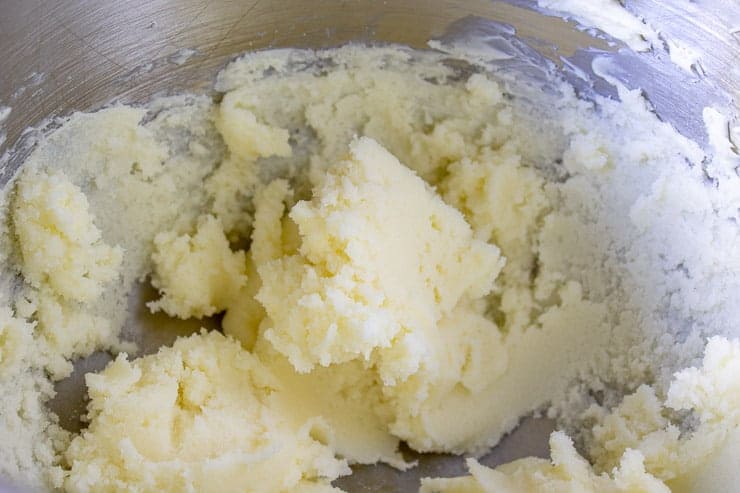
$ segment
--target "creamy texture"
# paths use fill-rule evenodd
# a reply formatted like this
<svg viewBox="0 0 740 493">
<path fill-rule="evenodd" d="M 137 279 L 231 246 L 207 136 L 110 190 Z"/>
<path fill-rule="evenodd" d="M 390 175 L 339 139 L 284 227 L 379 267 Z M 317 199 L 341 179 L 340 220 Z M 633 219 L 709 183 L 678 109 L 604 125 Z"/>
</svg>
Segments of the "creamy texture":
<svg viewBox="0 0 740 493">
<path fill-rule="evenodd" d="M 23 259 L 22 272 L 25 280 L 32 286 L 38 289 L 45 285 L 62 299 L 81 302 L 91 301 L 100 295 L 103 284 L 114 279 L 121 262 L 122 252 L 119 248 L 112 248 L 102 243 L 100 232 L 94 224 L 85 195 L 63 176 L 42 174 L 25 175 L 19 182 L 17 190 L 17 204 L 14 210 L 13 221 Z"/>
<path fill-rule="evenodd" d="M 217 312 L 221 312 L 237 301 L 237 297 L 247 282 L 245 256 L 243 251 L 232 252 L 220 222 L 212 216 L 204 216 L 199 221 L 196 232 L 192 237 L 188 235 L 178 236 L 170 232 L 158 234 L 153 241 L 155 250 L 152 257 L 155 267 L 152 285 L 163 293 L 161 299 L 149 303 L 148 307 L 153 311 L 161 310 L 172 316 L 183 318 L 210 316 Z"/>
<path fill-rule="evenodd" d="M 0 313 L 0 372 L 5 373 L 12 373 L 27 357 L 27 352 L 32 341 L 33 325 L 28 323 L 22 319 L 15 318 L 11 310 L 5 307 Z"/>
<path fill-rule="evenodd" d="M 444 54 L 351 46 L 330 52 L 266 51 L 235 61 L 218 76 L 217 89 L 225 93 L 221 103 L 194 97 L 156 99 L 147 109 L 116 106 L 91 114 L 75 114 L 32 152 L 9 200 L 9 265 L 24 278 L 0 312 L 0 378 L 5 392 L 0 432 L 12 445 L 0 451 L 0 472 L 32 485 L 75 491 L 325 490 L 353 464 L 384 462 L 400 469 L 411 467 L 398 450 L 402 441 L 415 450 L 477 455 L 491 448 L 528 413 L 543 412 L 558 420 L 560 430 L 551 436 L 552 460 L 526 459 L 491 470 L 470 461 L 471 478 L 427 481 L 425 489 L 553 488 L 557 491 L 664 491 L 668 488 L 701 488 L 712 474 L 734 475 L 725 465 L 737 446 L 736 324 L 739 289 L 736 155 L 721 132 L 722 114 L 706 110 L 715 155 L 708 155 L 656 118 L 638 92 L 617 88 L 621 100 L 579 101 L 567 85 L 552 80 L 546 90 L 471 60 L 451 62 Z M 218 316 L 224 333 L 200 332 L 138 359 L 124 324 L 129 290 L 147 276 L 159 294 L 147 308 L 182 319 Z M 72 360 L 102 349 L 122 353 L 102 372 L 88 375 L 88 427 L 75 436 L 62 431 L 43 404 L 52 393 L 50 381 L 68 376 Z M 707 345 L 703 367 L 696 366 L 709 334 L 720 334 Z M 692 412 L 702 424 L 689 435 Z"/>
<path fill-rule="evenodd" d="M 18 180 L 12 220 L 22 260 L 21 271 L 29 289 L 17 302 L 17 311 L 25 317 L 35 319 L 38 347 L 36 356 L 43 355 L 45 369 L 56 378 L 67 376 L 71 371 L 70 358 L 89 354 L 99 347 L 112 347 L 115 338 L 109 321 L 86 311 L 84 306 L 99 299 L 106 285 L 118 277 L 122 258 L 122 248 L 109 246 L 102 241 L 100 230 L 96 227 L 85 195 L 63 175 L 29 172 Z"/>
<path fill-rule="evenodd" d="M 65 454 L 70 470 L 64 484 L 67 491 L 114 491 L 137 489 L 144 491 L 332 491 L 329 481 L 350 471 L 345 462 L 335 458 L 331 444 L 319 440 L 327 440 L 320 421 L 308 421 L 300 428 L 290 427 L 274 402 L 282 390 L 280 383 L 235 341 L 214 332 L 178 340 L 173 346 L 129 363 L 122 354 L 100 374 L 86 376 L 90 402 L 88 408 L 89 428 L 73 440 Z"/>
<path fill-rule="evenodd" d="M 550 438 L 551 461 L 532 458 L 523 459 L 492 469 L 484 467 L 473 460 L 468 461 L 471 477 L 450 479 L 428 479 L 423 481 L 421 492 L 509 492 L 548 491 L 563 492 L 580 491 L 611 492 L 730 491 L 735 471 L 726 458 L 740 446 L 738 440 L 740 385 L 740 344 L 737 339 L 711 338 L 707 345 L 702 367 L 687 369 L 677 373 L 669 389 L 666 401 L 662 404 L 651 387 L 642 386 L 633 394 L 627 396 L 617 408 L 609 412 L 596 408 L 589 411 L 596 424 L 593 429 L 590 456 L 596 460 L 594 468 L 576 451 L 570 439 L 561 432 L 554 432 Z M 695 429 L 685 434 L 666 417 L 669 411 L 693 410 L 700 423 Z"/>
<path fill-rule="evenodd" d="M 420 491 L 424 493 L 485 493 L 489 492 L 522 493 L 541 491 L 560 493 L 578 492 L 633 493 L 667 493 L 671 492 L 664 484 L 646 472 L 640 454 L 632 451 L 627 452 L 618 466 L 612 471 L 611 475 L 599 475 L 594 472 L 588 462 L 578 454 L 571 441 L 563 432 L 554 432 L 550 438 L 551 460 L 532 458 L 522 459 L 491 469 L 481 465 L 473 459 L 469 459 L 467 463 L 471 476 L 451 479 L 424 479 Z"/>
<path fill-rule="evenodd" d="M 287 218 L 294 222 L 300 237 L 297 255 L 275 253 L 269 259 L 255 259 L 262 286 L 255 297 L 265 308 L 267 317 L 264 337 L 301 372 L 308 372 L 317 364 L 325 366 L 361 358 L 367 361 L 376 360 L 383 381 L 391 385 L 417 372 L 426 359 L 424 342 L 441 330 L 437 326 L 441 319 L 448 317 L 462 304 L 471 303 L 489 293 L 503 262 L 496 247 L 476 239 L 460 213 L 447 205 L 418 177 L 373 140 L 365 138 L 351 143 L 349 160 L 327 170 L 323 183 L 314 189 L 312 200 L 296 203 Z M 285 311 L 286 303 L 296 307 Z"/>
</svg>

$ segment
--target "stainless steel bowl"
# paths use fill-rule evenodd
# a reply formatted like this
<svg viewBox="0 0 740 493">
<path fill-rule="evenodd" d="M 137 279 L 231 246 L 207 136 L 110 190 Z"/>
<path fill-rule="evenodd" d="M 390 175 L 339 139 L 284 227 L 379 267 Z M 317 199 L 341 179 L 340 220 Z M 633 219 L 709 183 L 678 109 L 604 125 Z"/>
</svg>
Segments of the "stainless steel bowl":
<svg viewBox="0 0 740 493">
<path fill-rule="evenodd" d="M 114 100 L 137 103 L 156 95 L 183 92 L 211 93 L 214 74 L 234 56 L 248 50 L 282 47 L 330 47 L 350 42 L 399 43 L 425 49 L 428 39 L 458 36 L 474 28 L 513 34 L 561 72 L 585 98 L 591 93 L 615 96 L 614 87 L 593 73 L 590 62 L 596 57 L 609 56 L 616 68 L 614 76 L 629 88 L 641 88 L 661 118 L 701 144 L 707 144 L 701 111 L 704 106 L 720 107 L 737 126 L 740 110 L 740 4 L 735 0 L 628 0 L 628 9 L 648 22 L 665 39 L 677 40 L 699 52 L 700 62 L 691 73 L 674 66 L 664 46 L 638 55 L 602 33 L 583 30 L 576 23 L 542 12 L 532 0 L 425 0 L 378 1 L 344 0 L 143 0 L 121 1 L 73 0 L 3 0 L 0 6 L 0 156 L 0 187 L 14 174 L 32 144 L 33 132 L 23 132 L 30 126 L 38 126 L 77 110 L 93 110 Z M 417 488 L 419 476 L 462 474 L 462 462 L 440 456 L 423 457 L 416 472 L 402 474 L 385 467 L 362 468 L 357 474 L 342 482 L 342 486 L 352 491 L 394 491 Z M 549 422 L 528 420 L 483 462 L 492 465 L 524 455 L 544 453 Z M 60 413 L 79 414 L 81 401 L 62 383 L 56 405 Z M 4 121 L 2 107 L 12 108 Z"/>
<path fill-rule="evenodd" d="M 599 51 L 612 53 L 623 70 L 620 76 L 628 86 L 642 88 L 660 115 L 679 129 L 702 142 L 701 107 L 711 104 L 732 108 L 737 118 L 740 95 L 740 3 L 734 0 L 628 0 L 629 9 L 646 20 L 666 38 L 678 40 L 698 51 L 701 57 L 700 74 L 689 74 L 671 64 L 664 49 L 644 54 L 617 51 L 625 46 L 618 43 L 612 46 L 560 18 L 540 14 L 534 0 L 491 1 L 411 0 L 392 1 L 354 0 L 157 0 L 124 2 L 88 0 L 4 0 L 0 5 L 0 103 L 13 109 L 1 125 L 0 154 L 14 145 L 28 125 L 37 125 L 46 118 L 96 108 L 116 98 L 137 103 L 156 93 L 209 92 L 215 72 L 236 54 L 248 50 L 290 46 L 318 48 L 337 45 L 351 41 L 400 43 L 423 49 L 429 39 L 460 29 L 461 19 L 479 18 L 495 25 L 511 26 L 520 38 L 559 66 L 570 64 L 583 70 L 599 93 L 610 89 L 590 71 L 590 59 Z M 0 184 L 6 180 L 18 158 L 0 173 Z"/>
</svg>

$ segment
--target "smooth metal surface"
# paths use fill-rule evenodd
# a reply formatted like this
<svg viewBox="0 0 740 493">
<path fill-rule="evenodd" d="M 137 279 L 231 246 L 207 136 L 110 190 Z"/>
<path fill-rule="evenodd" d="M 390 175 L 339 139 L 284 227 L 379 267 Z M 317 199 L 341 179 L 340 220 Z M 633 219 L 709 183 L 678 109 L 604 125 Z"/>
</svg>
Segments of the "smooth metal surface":
<svg viewBox="0 0 740 493">
<path fill-rule="evenodd" d="M 0 155 L 17 141 L 23 130 L 50 117 L 96 108 L 116 97 L 129 102 L 143 101 L 155 93 L 210 90 L 214 73 L 234 55 L 247 50 L 289 46 L 316 47 L 335 46 L 349 41 L 394 42 L 424 48 L 428 39 L 444 34 L 455 21 L 472 16 L 512 26 L 521 39 L 561 65 L 563 56 L 590 75 L 588 46 L 613 51 L 602 41 L 574 28 L 575 24 L 534 12 L 537 4 L 530 0 L 493 1 L 489 0 L 366 1 L 292 0 L 155 0 L 151 1 L 43 0 L 1 0 L 0 5 L 0 106 L 9 106 L 13 110 L 0 127 L 6 141 L 0 144 Z M 740 90 L 738 34 L 740 27 L 740 3 L 734 0 L 665 1 L 657 0 L 633 0 L 627 7 L 645 18 L 656 29 L 697 49 L 701 56 L 701 75 L 689 75 L 671 64 L 665 51 L 634 57 L 631 53 L 620 56 L 626 84 L 645 90 L 659 113 L 687 133 L 699 134 L 695 112 L 697 105 L 714 102 L 737 107 Z M 181 49 L 197 50 L 188 60 L 181 56 Z M 595 79 L 588 82 L 607 92 L 602 82 Z M 0 184 L 7 180 L 10 169 L 0 174 Z"/>
<path fill-rule="evenodd" d="M 170 94 L 184 91 L 211 93 L 215 73 L 230 59 L 243 51 L 276 47 L 328 47 L 350 42 L 394 42 L 424 49 L 429 38 L 459 35 L 472 28 L 511 32 L 562 70 L 565 77 L 585 96 L 592 92 L 614 96 L 614 87 L 592 74 L 590 63 L 597 56 L 610 56 L 618 70 L 617 77 L 628 87 L 642 89 L 660 116 L 686 135 L 705 143 L 701 109 L 710 104 L 724 109 L 737 124 L 740 95 L 740 3 L 735 0 L 632 0 L 626 7 L 646 19 L 654 29 L 699 51 L 702 63 L 692 75 L 671 64 L 666 50 L 636 55 L 617 42 L 611 43 L 576 28 L 576 24 L 537 12 L 536 2 L 529 0 L 330 1 L 326 0 L 141 0 L 117 1 L 77 0 L 0 0 L 0 120 L 3 106 L 11 107 L 11 113 L 0 124 L 0 155 L 15 145 L 19 152 L 7 154 L 0 162 L 0 184 L 4 184 L 18 167 L 28 149 L 21 145 L 24 129 L 77 110 L 91 110 L 116 100 L 135 103 L 144 101 L 156 94 Z M 338 483 L 349 491 L 396 491 L 416 488 L 419 476 L 462 474 L 462 460 L 439 456 L 425 456 L 417 470 L 403 475 L 386 467 L 358 468 L 357 474 Z M 525 455 L 543 455 L 546 450 L 546 438 L 553 425 L 550 421 L 530 419 L 482 461 L 492 466 Z M 108 358 L 98 353 L 81 365 L 71 380 L 59 384 L 60 395 L 52 403 L 69 429 L 80 427 L 78 417 L 84 405 L 79 383 L 85 370 L 99 368 Z M 130 322 L 151 336 L 150 350 L 172 339 L 177 331 L 162 333 L 157 320 L 140 311 L 140 293 L 136 294 Z M 182 334 L 194 328 L 182 327 Z"/>
</svg>

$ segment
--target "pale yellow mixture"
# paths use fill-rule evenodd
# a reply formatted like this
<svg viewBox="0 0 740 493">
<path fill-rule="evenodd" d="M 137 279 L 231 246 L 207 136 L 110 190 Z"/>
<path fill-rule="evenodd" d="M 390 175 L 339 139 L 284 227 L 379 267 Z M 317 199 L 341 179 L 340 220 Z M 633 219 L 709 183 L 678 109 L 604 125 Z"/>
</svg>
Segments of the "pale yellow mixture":
<svg viewBox="0 0 740 493">
<path fill-rule="evenodd" d="M 737 213 L 738 177 L 719 173 L 721 162 L 704 168 L 724 180 L 721 191 L 704 186 L 701 166 L 685 167 L 711 158 L 649 112 L 640 95 L 619 87 L 621 101 L 580 102 L 565 85 L 552 95 L 476 66 L 461 75 L 439 54 L 352 46 L 330 52 L 284 51 L 255 54 L 233 63 L 219 75 L 220 104 L 198 97 L 168 98 L 143 109 L 120 106 L 74 116 L 37 146 L 7 196 L 7 275 L 22 274 L 22 285 L 8 291 L 0 315 L 0 474 L 34 487 L 79 492 L 245 492 L 337 491 L 331 481 L 351 473 L 350 465 L 384 462 L 402 470 L 413 467 L 398 450 L 401 441 L 420 452 L 449 452 L 468 456 L 469 477 L 423 480 L 424 492 L 714 492 L 734 484 L 740 439 L 740 342 L 733 335 L 737 306 L 726 293 L 740 282 L 737 229 L 727 220 Z M 222 332 L 202 330 L 142 358 L 126 335 L 127 292 L 147 279 L 160 293 L 147 307 L 182 320 L 220 315 Z M 102 372 L 88 374 L 87 428 L 75 435 L 63 430 L 43 404 L 53 394 L 52 383 L 70 375 L 73 361 L 98 349 L 119 354 Z M 491 469 L 475 461 L 531 412 L 543 412 L 560 421 L 550 440 L 552 459 L 526 458 Z"/>
</svg>

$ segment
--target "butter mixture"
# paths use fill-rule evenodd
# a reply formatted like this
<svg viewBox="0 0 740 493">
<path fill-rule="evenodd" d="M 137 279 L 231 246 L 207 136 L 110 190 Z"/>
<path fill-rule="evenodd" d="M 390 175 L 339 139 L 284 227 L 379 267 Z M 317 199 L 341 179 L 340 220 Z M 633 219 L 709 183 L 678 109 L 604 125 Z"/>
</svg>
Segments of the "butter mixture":
<svg viewBox="0 0 740 493">
<path fill-rule="evenodd" d="M 75 113 L 40 142 L 3 195 L 4 295 L 0 309 L 0 475 L 34 488 L 75 492 L 244 492 L 341 491 L 331 484 L 358 464 L 385 463 L 403 471 L 415 466 L 402 451 L 455 453 L 468 457 L 469 477 L 423 479 L 423 492 L 670 492 L 730 491 L 738 479 L 734 459 L 740 447 L 740 347 L 736 327 L 740 287 L 737 157 L 716 134 L 709 154 L 658 120 L 640 94 L 617 86 L 620 100 L 579 100 L 565 83 L 540 84 L 475 61 L 397 47 L 371 48 L 352 45 L 331 51 L 278 50 L 244 55 L 217 75 L 218 103 L 200 95 L 160 98 L 143 107 L 112 106 L 93 113 Z M 129 296 L 139 283 L 150 283 L 158 294 L 145 307 L 174 319 L 200 319 L 205 328 L 152 352 L 128 326 Z M 549 459 L 528 457 L 490 469 L 476 461 L 531 413 L 556 419 Z M 47 405 L 55 383 L 72 375 L 74 362 L 100 350 L 116 356 L 103 370 L 85 375 L 88 400 L 81 432 L 66 431 Z"/>
</svg>

